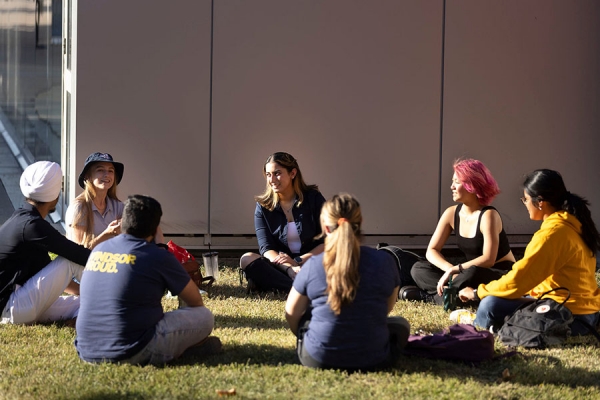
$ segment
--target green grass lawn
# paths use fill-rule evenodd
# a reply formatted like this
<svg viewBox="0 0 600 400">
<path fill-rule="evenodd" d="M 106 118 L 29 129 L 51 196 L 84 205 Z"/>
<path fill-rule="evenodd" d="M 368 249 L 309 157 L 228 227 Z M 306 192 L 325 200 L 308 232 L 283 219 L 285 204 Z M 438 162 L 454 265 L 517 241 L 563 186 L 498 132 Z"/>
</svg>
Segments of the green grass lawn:
<svg viewBox="0 0 600 400">
<path fill-rule="evenodd" d="M 0 399 L 169 399 L 218 398 L 216 391 L 235 388 L 237 398 L 310 398 L 457 399 L 584 399 L 600 398 L 600 350 L 593 338 L 572 338 L 564 347 L 545 350 L 521 350 L 516 356 L 473 365 L 404 357 L 394 369 L 373 373 L 349 374 L 337 371 L 313 370 L 299 366 L 295 354 L 295 338 L 287 328 L 284 316 L 285 296 L 267 295 L 247 295 L 239 285 L 237 271 L 229 267 L 221 267 L 221 276 L 206 303 L 216 316 L 215 334 L 221 338 L 224 346 L 224 353 L 203 359 L 182 359 L 165 367 L 118 365 L 88 365 L 78 359 L 73 344 L 76 331 L 61 324 L 28 326 L 0 326 Z M 393 315 L 402 315 L 411 322 L 412 331 L 436 332 L 451 324 L 446 314 L 440 307 L 425 304 L 398 302 L 393 311 Z M 177 305 L 176 299 L 164 299 L 165 309 L 174 309 Z M 507 351 L 502 345 L 496 344 L 497 355 Z"/>
</svg>

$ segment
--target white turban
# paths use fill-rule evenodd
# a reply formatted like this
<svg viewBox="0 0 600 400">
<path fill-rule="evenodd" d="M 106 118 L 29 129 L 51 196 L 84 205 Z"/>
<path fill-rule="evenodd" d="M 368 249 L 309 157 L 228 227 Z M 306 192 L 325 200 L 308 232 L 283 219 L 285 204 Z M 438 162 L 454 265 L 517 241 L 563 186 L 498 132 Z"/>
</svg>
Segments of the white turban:
<svg viewBox="0 0 600 400">
<path fill-rule="evenodd" d="M 50 202 L 58 198 L 62 185 L 62 172 L 60 167 L 57 163 L 46 161 L 39 161 L 28 166 L 21 175 L 20 182 L 20 187 L 24 196 L 33 200 L 41 202 Z"/>
</svg>

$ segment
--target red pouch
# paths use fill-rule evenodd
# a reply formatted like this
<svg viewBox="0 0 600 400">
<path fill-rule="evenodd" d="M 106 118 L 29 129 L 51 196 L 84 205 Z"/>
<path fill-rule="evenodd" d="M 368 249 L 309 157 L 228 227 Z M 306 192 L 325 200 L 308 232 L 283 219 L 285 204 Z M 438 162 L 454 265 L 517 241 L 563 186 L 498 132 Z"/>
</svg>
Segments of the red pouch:
<svg viewBox="0 0 600 400">
<path fill-rule="evenodd" d="M 205 285 L 207 289 L 211 287 L 214 281 L 214 277 L 208 277 L 204 278 L 201 273 L 199 264 L 196 260 L 193 255 L 189 253 L 186 249 L 176 244 L 172 241 L 167 242 L 168 249 L 182 265 L 194 283 L 201 289 Z"/>
</svg>

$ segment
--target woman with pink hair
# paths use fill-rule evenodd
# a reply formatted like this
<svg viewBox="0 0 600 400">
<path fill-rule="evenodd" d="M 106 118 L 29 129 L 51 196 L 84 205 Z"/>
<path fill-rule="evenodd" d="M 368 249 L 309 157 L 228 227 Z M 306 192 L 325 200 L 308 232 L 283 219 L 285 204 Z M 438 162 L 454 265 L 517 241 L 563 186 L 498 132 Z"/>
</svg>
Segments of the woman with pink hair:
<svg viewBox="0 0 600 400">
<path fill-rule="evenodd" d="M 472 159 L 458 159 L 453 164 L 454 173 L 450 187 L 454 201 L 460 203 L 446 209 L 439 221 L 427 249 L 426 256 L 427 260 L 418 261 L 412 266 L 411 275 L 417 286 L 408 286 L 401 289 L 400 298 L 407 300 L 420 300 L 443 304 L 442 291 L 447 285 L 450 277 L 452 277 L 452 286 L 461 289 L 465 287 L 474 287 L 498 279 L 510 270 L 515 259 L 508 242 L 499 212 L 489 204 L 500 191 L 495 180 L 485 165 L 480 161 Z M 441 250 L 453 231 L 455 232 L 457 246 L 464 253 L 465 261 L 454 265 L 443 256 Z"/>
</svg>

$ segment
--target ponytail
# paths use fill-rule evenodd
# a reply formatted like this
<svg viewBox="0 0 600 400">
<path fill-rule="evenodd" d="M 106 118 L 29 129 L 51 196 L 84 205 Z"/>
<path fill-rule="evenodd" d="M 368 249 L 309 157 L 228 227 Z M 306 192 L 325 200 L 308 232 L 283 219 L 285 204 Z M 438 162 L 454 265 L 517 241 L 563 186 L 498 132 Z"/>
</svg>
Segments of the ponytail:
<svg viewBox="0 0 600 400">
<path fill-rule="evenodd" d="M 526 191 L 532 198 L 547 201 L 556 209 L 566 211 L 576 217 L 582 225 L 581 230 L 581 236 L 583 241 L 590 249 L 594 257 L 600 248 L 600 235 L 591 216 L 591 213 L 588 207 L 589 203 L 585 198 L 567 191 L 561 175 L 556 171 L 545 169 L 540 169 L 534 171 L 525 178 L 524 187 Z"/>
<path fill-rule="evenodd" d="M 561 209 L 575 216 L 580 221 L 582 225 L 581 229 L 582 231 L 581 235 L 583 240 L 593 253 L 595 255 L 600 247 L 600 235 L 594 222 L 591 216 L 591 213 L 589 209 L 589 203 L 585 198 L 567 191 L 566 199 L 562 205 Z"/>
<path fill-rule="evenodd" d="M 343 193 L 336 195 L 323 206 L 321 217 L 323 225 L 323 232 L 330 231 L 325 239 L 323 261 L 326 277 L 327 285 L 328 303 L 335 315 L 339 315 L 342 307 L 353 302 L 356 295 L 360 279 L 359 273 L 361 225 L 362 217 L 358 201 L 349 194 Z"/>
</svg>

